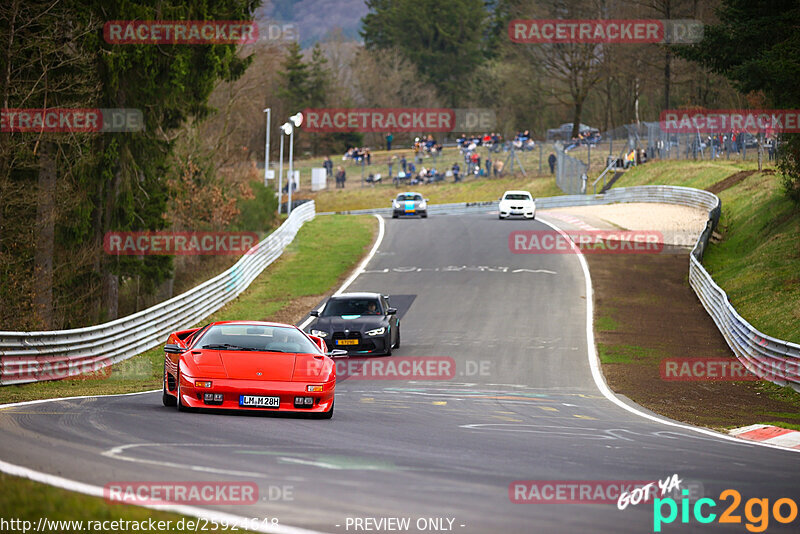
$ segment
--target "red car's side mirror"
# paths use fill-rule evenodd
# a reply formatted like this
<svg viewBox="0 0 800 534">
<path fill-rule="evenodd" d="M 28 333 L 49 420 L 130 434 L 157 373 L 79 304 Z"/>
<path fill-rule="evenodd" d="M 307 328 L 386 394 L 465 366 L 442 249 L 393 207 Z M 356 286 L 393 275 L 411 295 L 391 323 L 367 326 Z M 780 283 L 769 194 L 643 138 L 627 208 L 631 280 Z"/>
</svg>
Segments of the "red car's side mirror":
<svg viewBox="0 0 800 534">
<path fill-rule="evenodd" d="M 179 345 L 175 344 L 166 344 L 164 347 L 164 352 L 168 354 L 182 354 L 187 349 L 185 349 Z"/>
</svg>

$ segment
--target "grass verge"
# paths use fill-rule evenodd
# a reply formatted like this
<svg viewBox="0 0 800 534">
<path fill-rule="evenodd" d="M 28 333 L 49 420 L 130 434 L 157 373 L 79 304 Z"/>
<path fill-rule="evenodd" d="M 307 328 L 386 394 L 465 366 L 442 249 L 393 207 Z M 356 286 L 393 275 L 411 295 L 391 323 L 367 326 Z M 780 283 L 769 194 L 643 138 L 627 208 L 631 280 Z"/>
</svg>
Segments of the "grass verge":
<svg viewBox="0 0 800 534">
<path fill-rule="evenodd" d="M 48 525 L 42 524 L 42 532 L 72 533 L 89 531 L 100 532 L 163 532 L 186 533 L 200 531 L 214 533 L 231 531 L 222 527 L 214 528 L 213 523 L 171 513 L 122 504 L 109 504 L 103 498 L 89 496 L 38 483 L 24 478 L 14 477 L 0 473 L 0 486 L 3 490 L 0 494 L 0 507 L 5 521 L 18 520 L 17 527 L 10 525 L 10 531 L 29 532 L 37 528 L 41 517 L 53 522 L 64 521 L 65 523 Z M 146 528 L 138 528 L 120 521 L 134 522 Z M 113 521 L 119 521 L 114 527 L 111 523 L 101 524 Z M 156 528 L 149 528 L 154 524 Z"/>
<path fill-rule="evenodd" d="M 739 313 L 758 329 L 771 336 L 800 343 L 800 208 L 785 197 L 777 175 L 756 173 L 737 185 L 719 193 L 723 208 L 718 232 L 722 239 L 708 249 L 703 263 L 714 279 L 727 293 L 732 303 Z"/>
<path fill-rule="evenodd" d="M 377 226 L 376 220 L 370 216 L 324 216 L 305 223 L 294 240 L 279 258 L 262 273 L 243 294 L 207 319 L 203 324 L 213 321 L 246 319 L 294 322 L 316 303 L 353 269 L 370 248 Z M 129 393 L 160 388 L 164 349 L 160 346 L 111 367 L 111 373 L 73 379 L 0 387 L 0 404 L 50 398 Z"/>
</svg>

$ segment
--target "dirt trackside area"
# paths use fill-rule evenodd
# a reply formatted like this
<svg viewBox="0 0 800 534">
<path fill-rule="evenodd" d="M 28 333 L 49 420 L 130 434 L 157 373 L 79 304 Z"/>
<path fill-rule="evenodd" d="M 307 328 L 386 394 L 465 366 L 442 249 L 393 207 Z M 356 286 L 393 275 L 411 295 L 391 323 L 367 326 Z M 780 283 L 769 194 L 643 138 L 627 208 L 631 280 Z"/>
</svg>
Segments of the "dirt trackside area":
<svg viewBox="0 0 800 534">
<path fill-rule="evenodd" d="M 715 428 L 744 426 L 767 421 L 781 421 L 796 424 L 800 418 L 800 404 L 782 396 L 776 386 L 764 382 L 711 380 L 683 381 L 663 380 L 661 374 L 661 361 L 667 358 L 725 358 L 736 361 L 724 339 L 688 284 L 688 257 L 682 254 L 646 255 L 596 255 L 587 255 L 595 293 L 595 322 L 596 340 L 604 374 L 611 389 L 655 412 L 677 420 Z"/>
</svg>

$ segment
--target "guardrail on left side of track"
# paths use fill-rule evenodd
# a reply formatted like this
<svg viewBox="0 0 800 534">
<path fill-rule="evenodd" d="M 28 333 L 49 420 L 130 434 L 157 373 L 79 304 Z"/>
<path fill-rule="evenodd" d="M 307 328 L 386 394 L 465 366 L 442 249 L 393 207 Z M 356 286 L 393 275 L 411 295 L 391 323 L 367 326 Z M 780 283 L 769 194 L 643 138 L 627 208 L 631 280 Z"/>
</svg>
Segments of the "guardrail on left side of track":
<svg viewBox="0 0 800 534">
<path fill-rule="evenodd" d="M 103 324 L 70 330 L 25 332 L 0 331 L 0 386 L 64 378 L 98 370 L 160 345 L 171 332 L 192 326 L 219 309 L 242 293 L 263 270 L 280 256 L 287 245 L 291 243 L 302 225 L 315 217 L 315 202 L 309 202 L 297 207 L 280 227 L 251 249 L 226 271 L 182 294 L 134 314 Z"/>
</svg>

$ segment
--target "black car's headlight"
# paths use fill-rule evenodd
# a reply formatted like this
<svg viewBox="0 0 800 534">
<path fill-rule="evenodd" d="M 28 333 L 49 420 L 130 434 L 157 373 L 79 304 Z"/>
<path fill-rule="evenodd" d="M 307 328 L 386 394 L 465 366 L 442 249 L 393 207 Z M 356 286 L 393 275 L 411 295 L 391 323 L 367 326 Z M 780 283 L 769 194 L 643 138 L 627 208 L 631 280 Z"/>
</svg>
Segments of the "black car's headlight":
<svg viewBox="0 0 800 534">
<path fill-rule="evenodd" d="M 313 329 L 310 331 L 311 335 L 323 338 L 327 337 L 328 333 L 325 331 Z"/>
<path fill-rule="evenodd" d="M 366 335 L 370 336 L 374 336 L 381 335 L 385 333 L 386 329 L 385 327 L 380 327 L 366 332 Z"/>
</svg>

